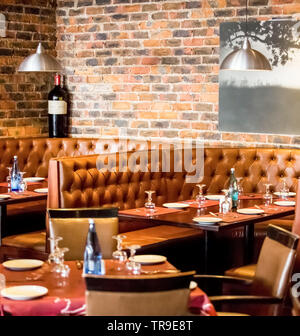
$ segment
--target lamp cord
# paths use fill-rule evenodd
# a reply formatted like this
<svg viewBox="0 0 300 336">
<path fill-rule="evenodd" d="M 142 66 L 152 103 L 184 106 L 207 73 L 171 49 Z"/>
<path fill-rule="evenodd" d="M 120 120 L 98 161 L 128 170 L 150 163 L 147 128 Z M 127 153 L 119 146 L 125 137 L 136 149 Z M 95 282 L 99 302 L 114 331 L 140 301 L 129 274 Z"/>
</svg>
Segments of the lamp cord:
<svg viewBox="0 0 300 336">
<path fill-rule="evenodd" d="M 248 36 L 248 0 L 246 0 L 246 30 L 245 33 L 247 39 Z"/>
</svg>

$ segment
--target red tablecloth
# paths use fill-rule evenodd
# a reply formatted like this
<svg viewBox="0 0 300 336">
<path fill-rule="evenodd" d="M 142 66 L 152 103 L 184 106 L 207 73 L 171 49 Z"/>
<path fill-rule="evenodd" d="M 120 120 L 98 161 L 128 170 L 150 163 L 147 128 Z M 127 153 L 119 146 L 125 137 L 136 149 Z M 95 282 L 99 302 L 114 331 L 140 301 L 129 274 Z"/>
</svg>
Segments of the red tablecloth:
<svg viewBox="0 0 300 336">
<path fill-rule="evenodd" d="M 66 262 L 70 267 L 71 271 L 68 279 L 64 281 L 54 279 L 47 271 L 47 264 L 35 271 L 19 272 L 7 270 L 0 264 L 0 272 L 6 276 L 7 281 L 6 286 L 31 285 L 37 285 L 46 287 L 49 291 L 47 295 L 33 300 L 19 301 L 1 297 L 1 307 L 4 312 L 7 312 L 14 316 L 53 316 L 66 315 L 70 316 L 75 315 L 85 315 L 86 306 L 85 301 L 85 284 L 82 275 L 82 270 L 77 270 L 75 262 Z M 189 306 L 191 313 L 207 316 L 215 316 L 216 314 L 214 307 L 210 302 L 206 294 L 201 289 L 197 288 L 191 291 Z M 163 269 L 175 268 L 167 262 L 163 264 L 147 266 L 143 266 L 144 270 Z M 31 278 L 36 275 L 41 278 L 34 281 L 23 281 L 26 277 L 30 276 Z"/>
</svg>

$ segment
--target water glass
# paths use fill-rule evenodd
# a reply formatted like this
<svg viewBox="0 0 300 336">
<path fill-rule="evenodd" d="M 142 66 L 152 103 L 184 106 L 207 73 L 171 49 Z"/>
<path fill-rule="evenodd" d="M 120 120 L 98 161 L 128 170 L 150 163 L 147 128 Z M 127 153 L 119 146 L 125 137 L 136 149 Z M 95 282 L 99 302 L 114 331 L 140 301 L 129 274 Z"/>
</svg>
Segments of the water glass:
<svg viewBox="0 0 300 336">
<path fill-rule="evenodd" d="M 199 188 L 199 192 L 196 197 L 196 200 L 198 204 L 199 209 L 203 203 L 204 204 L 206 200 L 205 196 L 203 194 L 203 188 L 207 185 L 203 184 L 199 184 L 195 185 Z"/>
<path fill-rule="evenodd" d="M 23 192 L 27 190 L 27 182 L 24 180 L 23 175 L 27 173 L 25 172 L 20 172 L 20 176 L 21 176 L 20 180 L 19 189 L 20 192 Z"/>
<path fill-rule="evenodd" d="M 113 252 L 112 256 L 114 260 L 116 263 L 116 270 L 119 271 L 123 270 L 125 262 L 127 261 L 127 255 L 126 251 L 123 251 L 122 248 L 122 241 L 127 237 L 124 235 L 115 235 L 111 237 L 117 240 L 117 250 Z"/>
<path fill-rule="evenodd" d="M 150 191 L 145 191 L 145 192 L 148 196 L 147 200 L 144 206 L 145 206 L 146 209 L 149 215 L 150 215 L 155 212 L 155 204 L 152 200 L 152 194 L 156 192 L 154 191 L 148 190 Z"/>
<path fill-rule="evenodd" d="M 220 211 L 223 215 L 229 213 L 231 209 L 231 203 L 229 195 L 229 190 L 223 190 L 225 194 L 224 200 L 222 201 L 221 206 L 221 211 Z"/>
<path fill-rule="evenodd" d="M 237 180 L 237 184 L 238 192 L 239 196 L 242 195 L 243 191 L 242 183 L 241 182 L 243 178 L 241 177 L 237 177 L 236 180 Z"/>
<path fill-rule="evenodd" d="M 131 245 L 126 247 L 130 250 L 130 256 L 129 260 L 126 265 L 127 270 L 131 271 L 134 274 L 140 274 L 141 268 L 141 264 L 134 261 L 133 257 L 135 256 L 136 250 L 140 248 L 142 246 L 138 245 Z"/>
<path fill-rule="evenodd" d="M 272 202 L 272 194 L 270 192 L 270 188 L 271 184 L 267 183 L 268 184 L 264 184 L 266 188 L 266 191 L 264 195 L 263 194 L 263 198 L 265 201 L 265 206 L 269 206 Z"/>
<path fill-rule="evenodd" d="M 282 199 L 287 200 L 288 198 L 289 193 L 289 189 L 287 185 L 286 179 L 283 179 L 282 186 L 280 190 L 281 196 Z"/>
</svg>

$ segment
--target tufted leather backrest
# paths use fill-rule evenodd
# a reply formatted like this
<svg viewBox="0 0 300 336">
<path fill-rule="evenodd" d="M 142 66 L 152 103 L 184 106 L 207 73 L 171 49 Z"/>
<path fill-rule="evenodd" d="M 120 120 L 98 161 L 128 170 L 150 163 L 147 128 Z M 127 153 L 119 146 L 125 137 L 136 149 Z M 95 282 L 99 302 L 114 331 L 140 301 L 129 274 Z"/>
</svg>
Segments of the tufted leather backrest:
<svg viewBox="0 0 300 336">
<path fill-rule="evenodd" d="M 0 139 L 0 182 L 3 182 L 8 174 L 7 167 L 11 166 L 13 161 L 13 156 L 17 154 L 19 164 L 21 171 L 28 173 L 24 176 L 32 177 L 30 176 L 48 177 L 48 172 L 49 160 L 52 158 L 68 156 L 79 156 L 84 155 L 106 153 L 131 150 L 142 150 L 148 148 L 148 141 L 113 139 L 105 139 L 101 138 L 97 139 L 89 138 L 25 138 L 13 139 L 9 138 L 7 139 Z"/>
<path fill-rule="evenodd" d="M 130 167 L 129 163 L 124 161 L 124 154 L 103 154 L 79 157 L 59 158 L 50 160 L 49 175 L 49 194 L 48 201 L 50 207 L 64 208 L 76 207 L 116 206 L 123 210 L 143 206 L 145 201 L 145 190 L 155 190 L 154 200 L 157 205 L 178 200 L 190 199 L 196 195 L 197 189 L 195 185 L 200 182 L 205 184 L 206 193 L 218 193 L 228 186 L 231 166 L 235 168 L 237 177 L 243 177 L 242 184 L 245 192 L 265 192 L 264 183 L 272 183 L 272 190 L 279 190 L 284 176 L 291 191 L 295 191 L 297 178 L 300 174 L 300 149 L 242 148 L 206 148 L 201 156 L 197 157 L 197 150 L 193 148 L 190 160 L 200 172 L 200 168 L 203 164 L 203 178 L 196 182 L 188 182 L 187 177 L 193 176 L 193 172 L 189 171 L 183 155 L 179 156 L 177 150 L 170 150 L 170 169 L 166 171 L 163 166 L 163 158 L 167 159 L 166 152 L 161 149 L 153 151 L 128 152 L 128 158 L 135 158 L 137 163 L 135 173 Z M 155 161 L 152 153 L 159 153 L 158 165 L 156 171 L 151 170 L 151 165 Z M 106 166 L 110 162 L 110 171 L 97 168 Z M 147 167 L 148 171 L 141 171 L 143 166 Z M 125 163 L 120 170 L 120 162 Z"/>
</svg>

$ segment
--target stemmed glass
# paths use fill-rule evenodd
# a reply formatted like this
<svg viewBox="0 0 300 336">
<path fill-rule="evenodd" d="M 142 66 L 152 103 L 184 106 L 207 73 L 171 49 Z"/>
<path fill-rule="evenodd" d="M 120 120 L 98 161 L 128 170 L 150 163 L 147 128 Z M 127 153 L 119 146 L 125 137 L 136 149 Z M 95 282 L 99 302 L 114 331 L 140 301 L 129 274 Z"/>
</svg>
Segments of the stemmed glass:
<svg viewBox="0 0 300 336">
<path fill-rule="evenodd" d="M 52 269 L 52 272 L 54 272 L 64 278 L 68 277 L 70 271 L 70 267 L 68 265 L 64 264 L 64 257 L 65 253 L 69 251 L 69 248 L 65 247 L 63 248 L 59 248 L 57 252 L 57 256 L 58 256 L 57 262 Z"/>
<path fill-rule="evenodd" d="M 147 192 L 148 197 L 146 202 L 144 206 L 145 206 L 146 210 L 150 211 L 149 212 L 149 216 L 150 215 L 154 212 L 155 212 L 155 204 L 156 203 L 152 202 L 152 194 L 156 192 L 154 191 L 148 190 L 150 191 L 145 191 L 146 194 Z"/>
<path fill-rule="evenodd" d="M 6 179 L 8 186 L 8 192 L 10 192 L 11 186 L 10 188 L 11 176 L 12 167 L 7 167 L 7 168 L 9 172 L 8 177 L 7 175 Z"/>
<path fill-rule="evenodd" d="M 20 172 L 20 191 L 23 192 L 27 190 L 27 183 L 24 179 L 23 177 L 26 172 Z"/>
<path fill-rule="evenodd" d="M 263 185 L 266 187 L 266 191 L 264 195 L 263 196 L 263 197 L 265 201 L 265 205 L 267 206 L 271 204 L 272 202 L 272 194 L 270 192 L 270 187 L 272 184 L 267 183 Z"/>
<path fill-rule="evenodd" d="M 54 263 L 58 263 L 59 261 L 59 250 L 58 243 L 64 238 L 57 236 L 53 237 L 50 237 L 48 238 L 52 244 L 51 248 L 52 252 L 48 255 L 48 262 L 50 265 Z"/>
<path fill-rule="evenodd" d="M 203 204 L 206 200 L 205 196 L 203 194 L 203 188 L 207 185 L 203 184 L 197 184 L 195 185 L 199 188 L 199 192 L 196 196 L 196 201 L 198 204 L 199 209 L 202 203 Z"/>
<path fill-rule="evenodd" d="M 243 178 L 241 177 L 237 177 L 236 179 L 237 181 L 237 185 L 239 197 L 243 192 L 243 188 L 241 182 Z"/>
<path fill-rule="evenodd" d="M 287 187 L 286 179 L 283 179 L 282 186 L 280 190 L 281 195 L 282 199 L 286 199 L 285 200 L 288 198 L 289 190 L 288 185 Z"/>
<path fill-rule="evenodd" d="M 122 241 L 127 237 L 124 235 L 115 235 L 111 237 L 116 240 L 117 240 L 117 250 L 113 252 L 112 256 L 113 258 L 116 262 L 117 263 L 116 270 L 119 271 L 123 270 L 124 264 L 125 263 L 127 259 L 127 255 L 126 251 L 123 251 L 122 248 Z"/>
<path fill-rule="evenodd" d="M 221 203 L 220 210 L 221 214 L 224 215 L 228 213 L 229 213 L 229 212 L 231 208 L 231 203 L 229 199 L 229 190 L 223 190 L 223 191 L 225 195 L 224 199 Z"/>
<path fill-rule="evenodd" d="M 142 246 L 138 245 L 131 245 L 126 247 L 130 250 L 130 256 L 129 260 L 126 265 L 126 268 L 134 274 L 140 274 L 141 268 L 141 264 L 134 261 L 133 257 L 135 256 L 136 250 L 140 248 Z"/>
</svg>

